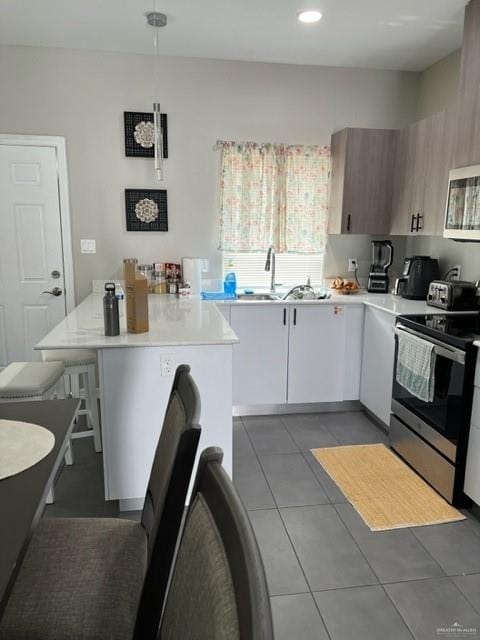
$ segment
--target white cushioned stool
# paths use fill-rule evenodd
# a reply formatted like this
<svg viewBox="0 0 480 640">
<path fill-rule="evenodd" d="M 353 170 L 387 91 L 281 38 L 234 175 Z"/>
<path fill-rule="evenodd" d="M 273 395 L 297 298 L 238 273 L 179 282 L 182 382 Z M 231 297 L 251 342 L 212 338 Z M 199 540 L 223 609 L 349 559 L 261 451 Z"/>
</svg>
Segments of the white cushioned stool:
<svg viewBox="0 0 480 640">
<path fill-rule="evenodd" d="M 76 431 L 72 433 L 72 439 L 83 437 L 92 436 L 96 453 L 102 451 L 101 435 L 97 400 L 96 377 L 96 351 L 87 349 L 52 349 L 42 351 L 42 357 L 45 364 L 54 361 L 61 361 L 65 366 L 64 376 L 69 379 L 72 396 L 81 398 L 80 385 L 80 377 L 83 376 L 83 381 L 85 408 L 79 410 L 78 415 L 86 415 L 89 429 L 82 431 Z"/>
<path fill-rule="evenodd" d="M 10 364 L 0 372 L 0 403 L 25 401 L 46 400 L 56 397 L 65 397 L 63 381 L 65 367 L 62 361 L 53 361 L 49 362 L 15 362 Z M 65 462 L 69 465 L 74 464 L 70 445 L 65 454 Z M 53 484 L 49 489 L 47 503 L 52 503 L 54 499 Z"/>
<path fill-rule="evenodd" d="M 15 362 L 10 364 L 0 372 L 0 402 L 28 401 L 49 399 L 53 397 L 55 393 L 59 391 L 59 383 L 64 375 L 65 367 L 62 361 L 52 361 L 48 362 Z M 63 397 L 64 393 L 60 390 L 59 395 Z"/>
</svg>

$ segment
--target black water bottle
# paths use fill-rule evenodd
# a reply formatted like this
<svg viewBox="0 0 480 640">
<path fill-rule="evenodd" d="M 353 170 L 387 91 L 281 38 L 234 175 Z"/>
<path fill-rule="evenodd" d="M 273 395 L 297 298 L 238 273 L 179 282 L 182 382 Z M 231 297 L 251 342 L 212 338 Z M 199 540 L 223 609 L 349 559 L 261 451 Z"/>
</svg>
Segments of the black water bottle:
<svg viewBox="0 0 480 640">
<path fill-rule="evenodd" d="M 119 319 L 119 313 L 118 300 L 115 293 L 115 284 L 111 282 L 107 282 L 105 285 L 105 294 L 103 300 L 104 322 L 105 336 L 116 336 L 120 334 Z"/>
</svg>

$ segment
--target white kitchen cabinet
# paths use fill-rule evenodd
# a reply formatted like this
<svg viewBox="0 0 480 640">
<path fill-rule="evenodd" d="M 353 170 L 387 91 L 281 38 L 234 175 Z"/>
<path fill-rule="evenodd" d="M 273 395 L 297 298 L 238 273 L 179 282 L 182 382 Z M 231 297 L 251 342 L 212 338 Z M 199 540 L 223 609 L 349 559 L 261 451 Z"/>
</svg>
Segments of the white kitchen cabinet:
<svg viewBox="0 0 480 640">
<path fill-rule="evenodd" d="M 395 316 L 375 308 L 367 306 L 365 312 L 362 365 L 360 389 L 360 400 L 362 404 L 386 425 L 389 426 L 390 420 L 395 344 L 394 334 L 395 326 Z"/>
<path fill-rule="evenodd" d="M 288 403 L 298 403 L 334 402 L 359 399 L 359 389 L 363 319 L 363 305 L 328 305 L 298 305 L 290 307 L 290 332 L 288 366 Z"/>
<path fill-rule="evenodd" d="M 262 305 L 252 303 L 243 305 L 231 305 L 230 324 L 240 340 L 233 348 L 233 404 L 237 406 L 271 404 L 285 404 L 287 397 L 288 321 L 287 306 L 269 303 Z"/>
<path fill-rule="evenodd" d="M 464 493 L 468 496 L 478 505 L 480 505 L 480 388 L 475 387 L 472 411 L 472 415 L 467 454 L 465 475 L 464 488 Z M 476 380 L 480 372 L 480 357 L 477 362 Z"/>
</svg>

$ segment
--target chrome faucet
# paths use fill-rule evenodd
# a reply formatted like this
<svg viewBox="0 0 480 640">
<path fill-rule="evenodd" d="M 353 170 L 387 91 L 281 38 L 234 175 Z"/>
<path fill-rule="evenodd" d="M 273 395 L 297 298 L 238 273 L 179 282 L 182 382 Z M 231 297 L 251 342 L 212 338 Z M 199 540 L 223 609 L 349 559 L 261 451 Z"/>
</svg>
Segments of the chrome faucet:
<svg viewBox="0 0 480 640">
<path fill-rule="evenodd" d="M 276 290 L 275 287 L 275 253 L 274 246 L 270 245 L 268 249 L 267 254 L 265 265 L 265 271 L 271 271 L 271 279 L 270 292 L 274 294 Z"/>
</svg>

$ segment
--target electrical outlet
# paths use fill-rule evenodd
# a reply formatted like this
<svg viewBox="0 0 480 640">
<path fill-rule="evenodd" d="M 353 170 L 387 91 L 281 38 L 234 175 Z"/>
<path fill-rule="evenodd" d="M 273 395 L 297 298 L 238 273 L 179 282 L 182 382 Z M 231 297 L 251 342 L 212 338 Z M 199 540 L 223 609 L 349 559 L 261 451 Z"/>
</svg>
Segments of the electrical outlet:
<svg viewBox="0 0 480 640">
<path fill-rule="evenodd" d="M 82 239 L 80 241 L 81 253 L 84 254 L 95 254 L 96 252 L 96 240 Z"/>
<path fill-rule="evenodd" d="M 455 280 L 456 281 L 460 280 L 461 276 L 461 265 L 455 265 L 452 270 L 451 276 L 451 280 Z"/>
<path fill-rule="evenodd" d="M 355 272 L 358 267 L 357 259 L 355 258 L 349 258 L 348 261 L 348 272 Z"/>
<path fill-rule="evenodd" d="M 161 377 L 173 377 L 175 372 L 174 367 L 173 356 L 169 355 L 162 355 L 161 358 Z"/>
</svg>

